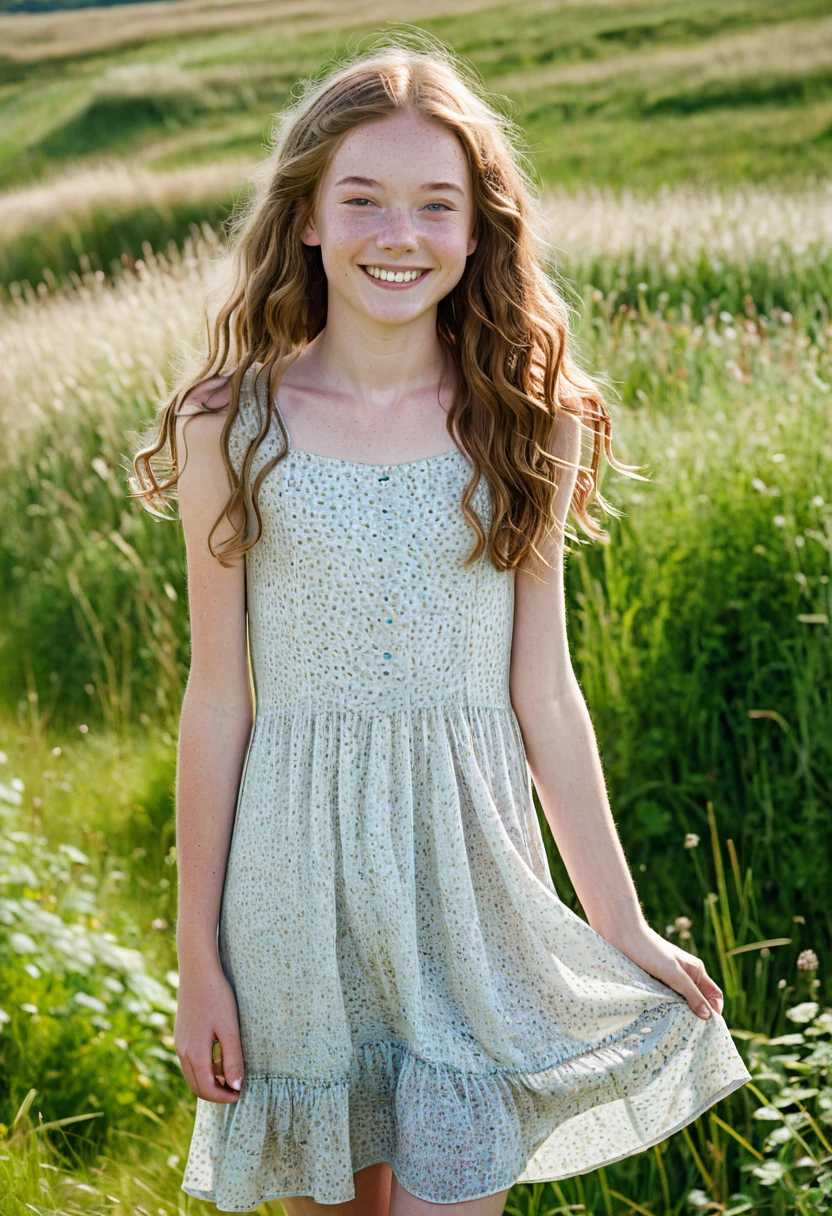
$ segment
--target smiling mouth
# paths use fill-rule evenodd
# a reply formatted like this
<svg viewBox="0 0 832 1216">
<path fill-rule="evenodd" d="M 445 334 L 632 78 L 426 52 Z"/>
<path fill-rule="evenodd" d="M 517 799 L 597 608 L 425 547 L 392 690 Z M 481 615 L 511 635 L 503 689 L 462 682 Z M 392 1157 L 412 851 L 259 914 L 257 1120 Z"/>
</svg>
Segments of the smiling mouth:
<svg viewBox="0 0 832 1216">
<path fill-rule="evenodd" d="M 364 265 L 362 269 L 365 274 L 378 284 L 388 287 L 407 287 L 422 280 L 430 273 L 429 269 L 393 271 L 377 267 Z"/>
</svg>

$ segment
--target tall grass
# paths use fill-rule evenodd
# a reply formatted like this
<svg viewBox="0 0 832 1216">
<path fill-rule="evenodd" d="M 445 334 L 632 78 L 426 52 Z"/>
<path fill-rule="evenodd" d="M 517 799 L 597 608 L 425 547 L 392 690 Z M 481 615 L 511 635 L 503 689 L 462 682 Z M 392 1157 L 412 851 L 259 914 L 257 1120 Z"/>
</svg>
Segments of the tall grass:
<svg viewBox="0 0 832 1216">
<path fill-rule="evenodd" d="M 292 0 L 261 0 L 255 5 L 229 5 L 221 0 L 172 0 L 120 8 L 117 18 L 101 21 L 100 10 L 6 15 L 3 19 L 5 56 L 0 97 L 0 187 L 17 197 L 45 185 L 56 199 L 51 210 L 38 206 L 24 224 L 0 225 L 0 284 L 27 279 L 35 286 L 47 276 L 79 271 L 84 254 L 94 269 L 139 257 L 145 239 L 159 249 L 184 239 L 191 224 L 221 224 L 229 209 L 236 166 L 261 158 L 271 116 L 285 104 L 297 77 L 313 73 L 339 51 L 390 20 L 389 6 L 334 4 L 315 9 Z M 787 7 L 764 0 L 723 0 L 703 6 L 684 0 L 582 5 L 563 0 L 517 6 L 422 0 L 418 6 L 398 6 L 394 16 L 433 32 L 470 60 L 527 132 L 542 181 L 577 195 L 592 185 L 632 191 L 643 198 L 666 183 L 788 185 L 795 196 L 814 177 L 827 180 L 832 166 L 829 11 L 823 0 L 792 0 Z M 123 174 L 126 161 L 137 183 L 133 202 L 107 187 L 85 204 L 82 178 Z M 74 204 L 67 210 L 63 173 L 73 181 Z"/>
</svg>

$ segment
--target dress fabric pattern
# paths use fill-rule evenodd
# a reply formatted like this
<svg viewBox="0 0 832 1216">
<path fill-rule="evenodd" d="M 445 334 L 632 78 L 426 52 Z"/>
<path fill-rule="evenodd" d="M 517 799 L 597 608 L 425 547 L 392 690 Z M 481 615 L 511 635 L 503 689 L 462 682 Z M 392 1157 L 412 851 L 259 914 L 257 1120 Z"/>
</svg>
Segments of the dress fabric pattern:
<svg viewBox="0 0 832 1216">
<path fill-rule="evenodd" d="M 561 902 L 550 876 L 520 728 L 508 695 L 515 573 L 495 570 L 487 555 L 463 568 L 475 537 L 459 506 L 473 466 L 460 449 L 394 466 L 356 463 L 295 450 L 291 445 L 259 486 L 263 534 L 244 560 L 255 717 L 240 785 L 220 913 L 218 949 L 238 1004 L 245 1076 L 236 1104 L 199 1100 L 181 1189 L 226 1211 L 251 1211 L 264 1201 L 301 1194 L 330 1205 L 354 1198 L 353 1172 L 385 1160 L 410 1193 L 438 1204 L 471 1200 L 525 1182 L 561 1179 L 606 1165 L 660 1142 L 751 1078 L 721 1014 L 700 1020 L 682 996 L 644 971 Z M 268 400 L 266 368 L 249 368 L 230 437 L 231 461 L 240 472 L 247 447 L 271 418 L 252 465 L 251 478 L 285 446 Z M 472 501 L 487 529 L 492 503 L 483 478 Z"/>
</svg>

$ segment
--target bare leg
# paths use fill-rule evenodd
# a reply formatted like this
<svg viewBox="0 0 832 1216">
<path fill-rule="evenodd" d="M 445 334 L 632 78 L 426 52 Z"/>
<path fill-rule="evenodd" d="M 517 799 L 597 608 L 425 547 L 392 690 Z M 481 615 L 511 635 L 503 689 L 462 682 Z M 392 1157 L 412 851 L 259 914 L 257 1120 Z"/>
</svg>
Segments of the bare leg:
<svg viewBox="0 0 832 1216">
<path fill-rule="evenodd" d="M 388 1216 L 388 1212 L 392 1175 L 391 1165 L 383 1162 L 358 1171 L 354 1175 L 355 1198 L 343 1204 L 320 1204 L 307 1197 L 292 1197 L 279 1200 L 287 1216 Z"/>
<path fill-rule="evenodd" d="M 390 1201 L 389 1216 L 502 1216 L 509 1189 L 479 1199 L 451 1204 L 434 1204 L 413 1196 L 403 1188 L 397 1177 L 393 1174 Z"/>
</svg>

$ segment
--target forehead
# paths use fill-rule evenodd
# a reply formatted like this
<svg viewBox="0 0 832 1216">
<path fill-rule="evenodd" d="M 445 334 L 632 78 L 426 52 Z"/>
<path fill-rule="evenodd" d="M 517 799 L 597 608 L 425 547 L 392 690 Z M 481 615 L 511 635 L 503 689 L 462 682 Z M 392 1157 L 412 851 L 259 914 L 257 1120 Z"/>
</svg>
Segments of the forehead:
<svg viewBox="0 0 832 1216">
<path fill-rule="evenodd" d="M 332 156 L 322 183 L 325 188 L 333 187 L 343 176 L 359 176 L 399 185 L 422 185 L 428 182 L 441 181 L 457 184 L 463 191 L 467 191 L 468 167 L 466 156 L 457 137 L 441 123 L 411 111 L 404 111 L 364 123 L 347 133 Z"/>
</svg>

